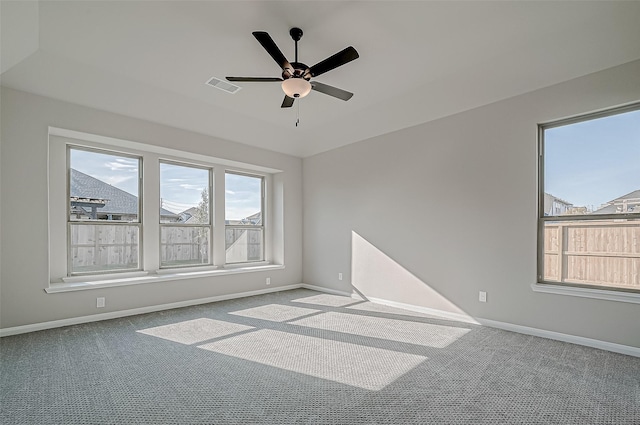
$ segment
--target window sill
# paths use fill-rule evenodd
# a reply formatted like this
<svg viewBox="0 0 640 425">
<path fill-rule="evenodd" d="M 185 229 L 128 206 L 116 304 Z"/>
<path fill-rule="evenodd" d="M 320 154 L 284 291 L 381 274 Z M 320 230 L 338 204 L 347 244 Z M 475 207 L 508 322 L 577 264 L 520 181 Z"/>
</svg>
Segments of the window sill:
<svg viewBox="0 0 640 425">
<path fill-rule="evenodd" d="M 49 287 L 44 289 L 47 293 L 73 292 L 74 291 L 106 288 L 110 287 L 125 286 L 140 284 L 181 280 L 208 277 L 212 277 L 235 274 L 239 274 L 284 269 L 285 265 L 263 265 L 257 266 L 253 265 L 251 266 L 239 267 L 227 269 L 204 270 L 194 271 L 182 271 L 178 268 L 171 271 L 165 270 L 160 274 L 146 274 L 142 276 L 134 276 L 110 278 L 109 279 L 77 281 L 60 283 L 51 283 Z"/>
<path fill-rule="evenodd" d="M 612 301 L 640 304 L 640 294 L 625 292 L 600 289 L 582 288 L 548 284 L 542 284 L 536 283 L 531 285 L 533 291 L 538 292 L 588 298 Z"/>
</svg>

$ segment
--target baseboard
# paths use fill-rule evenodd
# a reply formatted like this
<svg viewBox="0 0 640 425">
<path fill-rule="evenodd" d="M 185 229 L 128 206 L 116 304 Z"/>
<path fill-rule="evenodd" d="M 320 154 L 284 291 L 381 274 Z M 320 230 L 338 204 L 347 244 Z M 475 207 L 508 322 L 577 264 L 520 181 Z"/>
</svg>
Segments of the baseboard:
<svg viewBox="0 0 640 425">
<path fill-rule="evenodd" d="M 354 295 L 353 294 L 349 292 L 332 289 L 319 286 L 302 283 L 300 287 L 307 289 L 314 290 L 320 292 L 349 297 L 354 297 Z"/>
<path fill-rule="evenodd" d="M 434 315 L 448 319 L 481 325 L 514 332 L 590 347 L 632 356 L 636 357 L 640 357 L 640 348 L 583 337 L 566 334 L 503 322 L 470 316 L 465 314 L 454 313 L 436 309 L 398 302 L 384 299 L 367 297 L 368 301 L 375 303 L 417 312 L 430 315 Z M 362 299 L 359 295 L 346 292 L 302 283 L 301 287 L 322 292 Z"/>
<path fill-rule="evenodd" d="M 417 312 L 429 315 L 435 315 L 444 318 L 474 324 L 481 324 L 472 317 L 465 314 L 449 312 L 431 308 L 419 306 L 383 299 L 369 297 L 368 300 L 375 303 Z"/>
<path fill-rule="evenodd" d="M 640 357 L 640 348 L 593 339 L 524 326 L 509 323 L 475 317 L 476 318 L 467 315 L 449 312 L 382 299 L 374 298 L 368 298 L 369 301 L 376 303 L 432 315 L 437 315 L 449 319 L 478 324 L 499 329 L 550 339 L 576 344 L 618 353 L 636 357 Z"/>
<path fill-rule="evenodd" d="M 0 329 L 0 337 L 8 336 L 37 331 L 61 327 L 160 311 L 244 297 L 302 288 L 313 290 L 330 294 L 362 299 L 359 295 L 343 291 L 303 283 L 210 297 L 132 309 L 52 321 Z M 377 298 L 366 298 L 371 302 L 431 315 L 436 315 L 448 319 L 477 324 L 504 330 L 586 346 L 636 357 L 640 357 L 640 348 L 583 337 L 487 319 L 471 317 L 467 315 Z"/>
<path fill-rule="evenodd" d="M 244 292 L 197 299 L 152 306 L 131 309 L 71 318 L 39 323 L 0 329 L 0 337 L 8 336 L 37 331 L 67 326 L 117 318 L 166 310 L 232 299 L 302 288 L 302 284 L 289 285 Z"/>
<path fill-rule="evenodd" d="M 613 343 L 589 338 L 566 334 L 535 328 L 481 318 L 475 318 L 481 325 L 500 329 L 560 341 L 600 349 L 636 357 L 640 357 L 640 348 L 631 346 Z"/>
</svg>

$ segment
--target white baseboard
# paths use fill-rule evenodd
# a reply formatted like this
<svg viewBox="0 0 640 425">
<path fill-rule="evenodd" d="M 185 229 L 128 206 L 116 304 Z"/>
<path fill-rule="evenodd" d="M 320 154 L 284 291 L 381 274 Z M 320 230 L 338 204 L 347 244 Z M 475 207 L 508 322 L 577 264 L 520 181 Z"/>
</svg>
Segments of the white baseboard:
<svg viewBox="0 0 640 425">
<path fill-rule="evenodd" d="M 48 329 L 117 318 L 209 303 L 213 302 L 283 291 L 302 288 L 359 299 L 364 299 L 358 294 L 302 283 L 238 293 L 145 307 L 46 322 L 0 329 L 0 337 L 8 336 Z M 366 298 L 371 302 L 431 315 L 435 315 L 448 319 L 477 324 L 509 331 L 581 345 L 637 357 L 640 357 L 640 348 L 540 329 L 487 319 L 471 317 L 467 315 L 377 298 Z"/>
<path fill-rule="evenodd" d="M 632 356 L 636 357 L 640 357 L 640 348 L 631 346 L 613 343 L 589 338 L 566 334 L 535 328 L 529 327 L 503 322 L 479 318 L 475 318 L 481 325 L 524 334 L 576 344 L 604 350 Z"/>
<path fill-rule="evenodd" d="M 0 329 L 0 337 L 8 336 L 37 331 L 67 326 L 117 318 L 166 310 L 203 304 L 220 301 L 288 290 L 302 288 L 302 284 L 289 285 L 244 292 L 210 297 L 158 305 L 91 315 L 26 325 L 19 326 Z"/>
<path fill-rule="evenodd" d="M 469 315 L 458 313 L 448 312 L 441 310 L 408 304 L 399 302 L 376 298 L 366 298 L 371 302 L 375 303 L 417 312 L 429 315 L 435 315 L 447 319 L 475 324 L 481 324 Z"/>
<path fill-rule="evenodd" d="M 320 292 L 349 297 L 353 297 L 353 294 L 349 292 L 332 289 L 303 283 L 299 286 L 306 289 L 314 290 Z"/>
<path fill-rule="evenodd" d="M 375 298 L 367 298 L 371 302 L 395 307 L 431 315 L 437 315 L 447 319 L 462 321 L 519 333 L 576 344 L 609 351 L 637 357 L 640 357 L 640 348 L 577 336 L 524 326 L 509 323 L 475 317 L 475 318 L 467 315 L 449 312 L 387 300 Z"/>
</svg>

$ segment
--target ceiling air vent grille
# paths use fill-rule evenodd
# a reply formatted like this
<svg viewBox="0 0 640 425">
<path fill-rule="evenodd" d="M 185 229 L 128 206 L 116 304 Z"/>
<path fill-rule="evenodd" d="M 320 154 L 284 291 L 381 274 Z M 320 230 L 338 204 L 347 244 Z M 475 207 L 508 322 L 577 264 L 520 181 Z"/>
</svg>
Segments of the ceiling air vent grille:
<svg viewBox="0 0 640 425">
<path fill-rule="evenodd" d="M 211 86 L 229 93 L 234 94 L 242 88 L 240 87 L 215 77 L 213 77 L 205 83 L 210 86 Z"/>
</svg>

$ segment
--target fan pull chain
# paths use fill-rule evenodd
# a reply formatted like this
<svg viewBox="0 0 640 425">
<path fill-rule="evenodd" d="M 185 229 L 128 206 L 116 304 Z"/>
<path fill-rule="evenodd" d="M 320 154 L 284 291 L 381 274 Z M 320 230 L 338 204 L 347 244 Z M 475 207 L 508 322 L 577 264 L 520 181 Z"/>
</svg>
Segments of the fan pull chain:
<svg viewBox="0 0 640 425">
<path fill-rule="evenodd" d="M 299 118 L 300 114 L 300 101 L 299 99 L 297 103 L 296 101 L 297 107 L 297 114 L 295 126 L 298 127 L 300 120 Z"/>
</svg>

